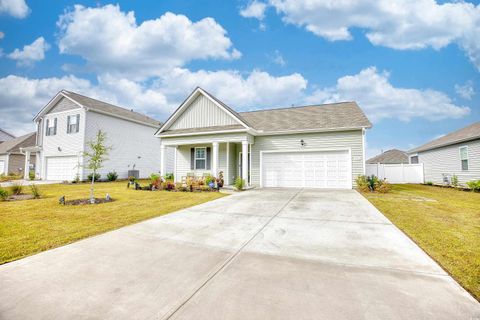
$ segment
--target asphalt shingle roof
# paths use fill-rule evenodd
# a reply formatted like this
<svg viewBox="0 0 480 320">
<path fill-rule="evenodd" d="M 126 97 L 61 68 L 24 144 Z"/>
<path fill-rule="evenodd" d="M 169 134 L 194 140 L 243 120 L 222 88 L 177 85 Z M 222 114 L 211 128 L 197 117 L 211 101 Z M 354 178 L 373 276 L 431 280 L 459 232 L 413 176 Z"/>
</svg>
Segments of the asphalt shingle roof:
<svg viewBox="0 0 480 320">
<path fill-rule="evenodd" d="M 401 163 L 408 164 L 409 162 L 408 156 L 406 152 L 400 150 L 394 149 L 383 152 L 382 154 L 381 154 L 367 160 L 367 163 L 371 164 L 375 164 L 379 163 L 384 164 L 399 164 Z"/>
<path fill-rule="evenodd" d="M 329 104 L 298 107 L 293 107 L 278 109 L 261 110 L 248 112 L 240 112 L 239 114 L 251 124 L 253 128 L 267 132 L 306 130 L 323 130 L 347 128 L 359 128 L 363 127 L 370 128 L 372 125 L 363 112 L 355 102 L 342 102 Z"/>
<path fill-rule="evenodd" d="M 15 152 L 19 152 L 20 147 L 21 148 L 35 146 L 36 142 L 36 132 L 33 132 L 16 138 L 11 140 L 6 141 L 0 144 L 0 154 L 10 153 Z"/>
<path fill-rule="evenodd" d="M 458 143 L 471 140 L 480 139 L 480 122 L 476 122 L 468 126 L 431 141 L 425 144 L 413 149 L 408 151 L 408 153 L 414 153 L 428 150 Z"/>
<path fill-rule="evenodd" d="M 160 121 L 154 119 L 140 113 L 133 111 L 111 104 L 82 95 L 69 91 L 63 90 L 62 93 L 66 95 L 70 98 L 82 105 L 93 110 L 101 111 L 120 116 L 121 117 L 158 126 L 161 125 Z"/>
</svg>

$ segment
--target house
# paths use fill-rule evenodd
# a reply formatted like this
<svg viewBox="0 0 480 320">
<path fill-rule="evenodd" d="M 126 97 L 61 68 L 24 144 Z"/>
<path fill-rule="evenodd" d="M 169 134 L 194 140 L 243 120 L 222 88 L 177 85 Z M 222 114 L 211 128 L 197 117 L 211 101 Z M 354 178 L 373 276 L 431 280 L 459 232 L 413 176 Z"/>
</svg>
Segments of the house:
<svg viewBox="0 0 480 320">
<path fill-rule="evenodd" d="M 0 128 L 0 145 L 3 142 L 14 139 L 15 137 L 15 136 Z"/>
<path fill-rule="evenodd" d="M 34 146 L 36 141 L 36 133 L 34 132 L 12 139 L 8 140 L 0 144 L 0 174 L 10 174 L 8 173 L 16 174 L 25 173 L 28 179 L 29 172 L 35 162 L 35 155 L 30 155 L 29 159 L 27 160 L 21 149 L 27 147 Z"/>
<path fill-rule="evenodd" d="M 355 102 L 350 102 L 245 112 L 236 112 L 224 103 L 201 88 L 196 88 L 159 129 L 155 136 L 161 138 L 161 173 L 167 172 L 164 154 L 169 146 L 174 148 L 174 173 L 176 182 L 187 176 L 210 174 L 217 177 L 223 171 L 226 186 L 233 184 L 236 177 L 241 177 L 248 186 L 274 187 L 352 188 L 355 178 L 365 173 L 365 130 L 371 127 L 370 122 Z"/>
<path fill-rule="evenodd" d="M 409 162 L 409 158 L 407 153 L 403 151 L 396 149 L 392 149 L 384 152 L 374 157 L 367 160 L 367 164 L 408 164 Z"/>
<path fill-rule="evenodd" d="M 421 146 L 408 151 L 410 163 L 423 163 L 424 167 L 425 181 L 432 182 L 437 184 L 450 183 L 450 179 L 454 175 L 458 177 L 458 182 L 463 185 L 468 181 L 480 179 L 480 122 L 476 122 L 468 126 L 429 142 Z"/>
<path fill-rule="evenodd" d="M 69 91 L 62 90 L 40 111 L 34 119 L 37 126 L 37 140 L 35 146 L 24 150 L 26 154 L 33 153 L 37 155 L 36 175 L 40 178 L 46 180 L 70 181 L 76 179 L 85 180 L 90 172 L 83 166 L 86 162 L 83 155 L 88 148 L 86 143 L 92 140 L 99 130 L 105 131 L 107 138 L 106 144 L 112 148 L 103 167 L 99 172 L 104 179 L 109 171 L 116 171 L 120 178 L 128 178 L 128 170 L 138 170 L 140 177 L 148 177 L 151 173 L 160 171 L 160 140 L 154 136 L 160 122 L 139 113 Z"/>
</svg>

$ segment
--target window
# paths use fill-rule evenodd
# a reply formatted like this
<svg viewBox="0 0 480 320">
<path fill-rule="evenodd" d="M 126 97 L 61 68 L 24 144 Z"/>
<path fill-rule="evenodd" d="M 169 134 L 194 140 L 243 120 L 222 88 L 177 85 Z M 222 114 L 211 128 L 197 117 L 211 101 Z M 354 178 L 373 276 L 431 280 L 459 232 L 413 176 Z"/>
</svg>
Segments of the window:
<svg viewBox="0 0 480 320">
<path fill-rule="evenodd" d="M 206 168 L 206 148 L 204 147 L 197 147 L 199 148 L 195 148 L 195 169 L 198 170 L 205 170 Z"/>
<path fill-rule="evenodd" d="M 46 136 L 49 136 L 56 135 L 57 125 L 57 118 L 54 118 L 53 121 L 50 121 L 50 119 L 47 119 L 46 122 Z"/>
<path fill-rule="evenodd" d="M 418 156 L 411 156 L 410 159 L 410 163 L 413 164 L 418 164 L 419 162 Z"/>
<path fill-rule="evenodd" d="M 75 133 L 79 131 L 79 123 L 80 115 L 78 114 L 76 115 L 67 117 L 67 133 Z"/>
<path fill-rule="evenodd" d="M 468 147 L 466 146 L 459 148 L 460 154 L 461 165 L 462 171 L 467 171 L 468 169 Z"/>
</svg>

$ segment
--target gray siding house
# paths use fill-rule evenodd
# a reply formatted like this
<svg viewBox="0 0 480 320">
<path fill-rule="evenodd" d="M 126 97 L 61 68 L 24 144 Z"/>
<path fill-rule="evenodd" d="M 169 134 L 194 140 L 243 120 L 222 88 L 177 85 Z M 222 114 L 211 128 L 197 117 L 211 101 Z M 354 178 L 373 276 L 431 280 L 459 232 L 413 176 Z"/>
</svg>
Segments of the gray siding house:
<svg viewBox="0 0 480 320">
<path fill-rule="evenodd" d="M 127 178 L 129 170 L 134 169 L 138 170 L 141 178 L 148 177 L 151 173 L 159 172 L 160 162 L 159 154 L 160 140 L 154 135 L 161 123 L 156 120 L 134 111 L 123 108 L 69 91 L 61 90 L 38 114 L 34 120 L 37 125 L 37 139 L 35 147 L 25 149 L 25 152 L 37 155 L 37 177 L 45 180 L 70 181 L 76 179 L 85 180 L 90 172 L 85 166 L 86 162 L 83 155 L 87 148 L 87 143 L 94 138 L 97 132 L 101 130 L 107 134 L 107 144 L 112 148 L 103 167 L 99 172 L 104 179 L 109 171 L 116 171 L 119 178 Z M 166 159 L 167 164 L 173 160 Z"/>
<path fill-rule="evenodd" d="M 352 188 L 356 177 L 365 173 L 365 130 L 371 127 L 370 122 L 355 102 L 351 102 L 246 112 L 237 112 L 201 88 L 196 88 L 155 134 L 161 139 L 161 159 L 166 159 L 164 154 L 169 147 L 174 149 L 174 174 L 176 181 L 181 181 L 184 177 L 210 174 L 218 177 L 219 173 L 223 173 L 226 185 L 233 184 L 236 177 L 241 177 L 249 186 L 271 187 Z M 166 173 L 166 163 L 162 160 L 161 172 Z"/>
<path fill-rule="evenodd" d="M 29 154 L 27 159 L 23 151 L 23 148 L 34 146 L 36 141 L 36 133 L 34 132 L 4 142 L 0 144 L 0 174 L 19 174 L 24 173 L 25 178 L 28 178 L 29 171 L 34 167 L 35 159 L 35 155 Z"/>
<path fill-rule="evenodd" d="M 452 176 L 456 175 L 460 184 L 465 185 L 467 181 L 480 180 L 480 122 L 478 122 L 434 140 L 412 150 L 408 151 L 410 163 L 423 163 L 424 169 L 425 181 L 440 184 L 449 183 Z"/>
</svg>

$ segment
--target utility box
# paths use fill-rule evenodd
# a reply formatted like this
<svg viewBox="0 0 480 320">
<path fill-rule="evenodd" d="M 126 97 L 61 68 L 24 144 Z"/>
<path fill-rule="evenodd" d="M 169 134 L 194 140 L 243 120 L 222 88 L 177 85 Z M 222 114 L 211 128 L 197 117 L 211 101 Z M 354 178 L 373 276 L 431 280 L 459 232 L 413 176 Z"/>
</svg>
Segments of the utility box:
<svg viewBox="0 0 480 320">
<path fill-rule="evenodd" d="M 132 175 L 135 179 L 139 179 L 139 170 L 128 170 L 128 177 L 132 177 Z"/>
</svg>

